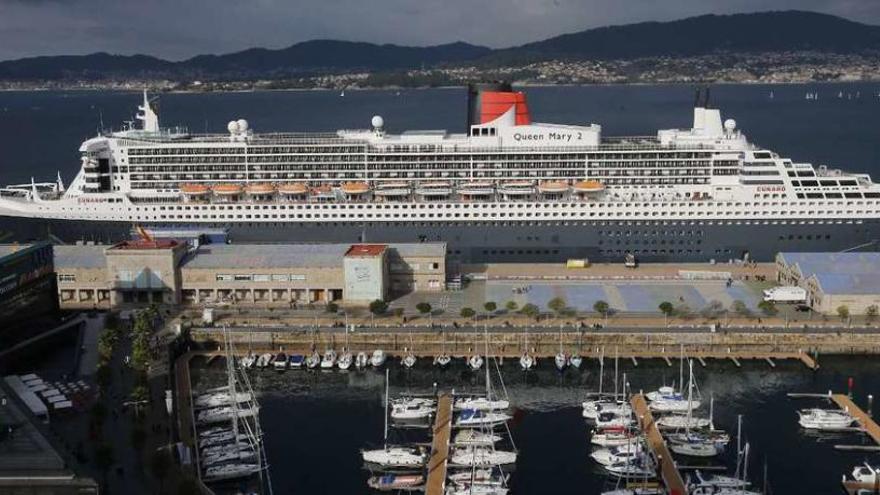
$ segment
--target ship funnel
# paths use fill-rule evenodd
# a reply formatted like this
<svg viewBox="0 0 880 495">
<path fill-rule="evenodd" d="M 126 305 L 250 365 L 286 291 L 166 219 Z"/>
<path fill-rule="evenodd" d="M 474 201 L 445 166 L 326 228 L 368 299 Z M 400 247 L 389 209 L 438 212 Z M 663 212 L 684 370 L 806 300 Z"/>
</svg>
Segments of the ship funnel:
<svg viewBox="0 0 880 495">
<path fill-rule="evenodd" d="M 488 83 L 469 84 L 468 89 L 468 113 L 467 130 L 469 131 L 471 126 L 489 123 L 508 112 L 513 106 L 515 110 L 515 125 L 529 125 L 531 121 L 524 93 L 513 90 L 510 84 L 505 82 L 492 82 Z"/>
</svg>

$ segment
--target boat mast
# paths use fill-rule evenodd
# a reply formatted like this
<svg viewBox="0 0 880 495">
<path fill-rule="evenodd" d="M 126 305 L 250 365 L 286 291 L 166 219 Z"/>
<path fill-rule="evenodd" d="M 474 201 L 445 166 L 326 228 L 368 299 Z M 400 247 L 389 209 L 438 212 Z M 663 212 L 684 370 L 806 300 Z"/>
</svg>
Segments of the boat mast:
<svg viewBox="0 0 880 495">
<path fill-rule="evenodd" d="M 685 428 L 686 435 L 689 436 L 690 432 L 690 426 L 692 418 L 692 408 L 693 410 L 692 401 L 693 379 L 693 360 L 688 360 L 689 368 L 688 396 L 687 400 L 688 402 L 687 411 L 687 416 Z"/>
<path fill-rule="evenodd" d="M 680 373 L 678 385 L 680 391 L 682 390 L 683 382 L 683 373 L 684 357 L 683 344 L 680 344 Z"/>
<path fill-rule="evenodd" d="M 599 398 L 601 401 L 603 387 L 604 367 L 604 347 L 602 347 L 600 351 L 600 358 L 599 356 L 600 364 L 599 389 Z"/>
<path fill-rule="evenodd" d="M 388 445 L 387 439 L 388 437 L 388 427 L 389 429 L 388 421 L 389 411 L 388 413 L 389 397 L 389 370 L 386 366 L 386 375 L 385 400 L 384 407 L 385 411 L 384 418 L 384 444 L 387 451 Z"/>
<path fill-rule="evenodd" d="M 484 340 L 485 350 L 484 348 L 485 361 L 484 365 L 485 369 L 485 378 L 486 394 L 487 400 L 491 400 L 491 388 L 489 364 L 490 362 L 489 356 L 488 333 L 487 322 L 484 322 Z"/>
<path fill-rule="evenodd" d="M 618 352 L 618 348 L 619 347 L 615 346 L 615 358 L 614 365 L 615 369 L 614 378 L 614 401 L 617 402 L 618 400 L 618 360 L 619 356 Z"/>
</svg>

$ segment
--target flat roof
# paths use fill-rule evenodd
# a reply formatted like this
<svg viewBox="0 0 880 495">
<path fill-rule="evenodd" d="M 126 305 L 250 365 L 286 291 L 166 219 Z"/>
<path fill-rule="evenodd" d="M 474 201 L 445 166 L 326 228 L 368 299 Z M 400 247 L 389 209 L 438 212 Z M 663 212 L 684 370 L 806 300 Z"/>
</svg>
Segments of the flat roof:
<svg viewBox="0 0 880 495">
<path fill-rule="evenodd" d="M 179 245 L 178 241 L 171 239 L 157 239 L 155 240 L 133 240 L 123 241 L 112 246 L 112 249 L 127 250 L 127 249 L 136 250 L 153 250 L 170 249 Z"/>
<path fill-rule="evenodd" d="M 54 265 L 56 269 L 89 268 L 106 268 L 106 263 L 105 249 L 109 246 L 103 245 L 54 245 Z"/>
<path fill-rule="evenodd" d="M 380 255 L 385 252 L 388 246 L 384 244 L 355 244 L 350 247 L 345 254 L 346 257 L 375 257 Z"/>
<path fill-rule="evenodd" d="M 347 244 L 210 244 L 201 246 L 193 253 L 187 256 L 183 263 L 183 267 L 198 269 L 231 268 L 270 268 L 303 267 L 334 268 L 341 267 L 343 257 L 351 245 Z"/>
<path fill-rule="evenodd" d="M 389 247 L 403 257 L 446 257 L 446 243 L 442 242 L 426 242 L 424 243 L 399 243 L 389 244 Z"/>
<path fill-rule="evenodd" d="M 874 252 L 849 252 L 847 253 L 779 253 L 784 263 L 797 266 L 803 277 L 807 278 L 815 276 L 823 292 L 827 294 L 880 294 L 880 253 Z"/>
<path fill-rule="evenodd" d="M 0 480 L 7 476 L 46 475 L 58 475 L 64 472 L 64 462 L 55 450 L 31 422 L 28 416 L 17 404 L 19 399 L 12 394 L 8 396 L 4 387 L 0 387 L 0 397 L 7 397 L 6 407 L 0 407 L 0 424 L 12 426 L 14 431 L 11 438 L 0 439 Z M 4 383 L 9 384 L 10 380 L 3 379 Z M 17 383 L 21 383 L 20 378 Z"/>
</svg>

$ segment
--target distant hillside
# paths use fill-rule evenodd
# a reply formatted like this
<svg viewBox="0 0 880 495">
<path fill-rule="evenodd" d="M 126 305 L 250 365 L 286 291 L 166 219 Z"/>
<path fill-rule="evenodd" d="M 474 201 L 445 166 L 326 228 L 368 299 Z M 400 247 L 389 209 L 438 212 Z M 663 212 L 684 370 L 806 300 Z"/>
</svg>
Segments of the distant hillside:
<svg viewBox="0 0 880 495">
<path fill-rule="evenodd" d="M 840 54 L 880 54 L 880 26 L 872 26 L 829 15 L 799 11 L 726 15 L 707 15 L 669 22 L 650 22 L 592 29 L 505 49 L 494 50 L 461 42 L 428 47 L 412 47 L 332 40 L 316 40 L 299 43 L 283 49 L 254 48 L 224 55 L 202 55 L 180 62 L 172 62 L 145 55 L 123 56 L 100 53 L 82 56 L 47 56 L 0 62 L 0 81 L 131 79 L 165 78 L 180 81 L 198 78 L 209 80 L 236 79 L 242 80 L 271 79 L 346 72 L 385 72 L 416 68 L 474 64 L 486 66 L 513 65 L 542 60 L 621 60 L 652 57 L 689 57 L 722 52 L 733 53 L 816 52 Z"/>
<path fill-rule="evenodd" d="M 284 49 L 255 48 L 223 55 L 202 55 L 180 62 L 171 62 L 144 55 L 122 56 L 101 53 L 82 56 L 47 56 L 0 62 L 0 79 L 43 79 L 121 77 L 143 77 L 149 75 L 174 79 L 186 77 L 241 77 L 268 78 L 328 71 L 376 71 L 413 68 L 473 60 L 489 54 L 491 49 L 461 42 L 427 47 L 407 47 L 388 44 L 380 45 L 368 43 L 330 40 L 314 40 L 296 44 Z"/>
<path fill-rule="evenodd" d="M 863 24 L 830 15 L 799 11 L 781 11 L 747 14 L 721 15 L 706 15 L 668 22 L 651 22 L 598 28 L 560 36 L 512 48 L 494 51 L 491 58 L 499 60 L 574 58 L 579 59 L 626 59 L 662 56 L 696 56 L 725 51 L 740 53 L 813 51 L 839 53 L 864 53 L 868 51 L 880 51 L 880 27 Z"/>
</svg>

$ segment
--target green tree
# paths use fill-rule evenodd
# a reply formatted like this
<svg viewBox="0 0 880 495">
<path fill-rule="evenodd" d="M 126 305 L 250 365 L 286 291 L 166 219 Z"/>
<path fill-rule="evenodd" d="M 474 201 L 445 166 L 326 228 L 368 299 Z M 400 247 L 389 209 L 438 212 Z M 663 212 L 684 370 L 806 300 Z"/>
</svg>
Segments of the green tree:
<svg viewBox="0 0 880 495">
<path fill-rule="evenodd" d="M 540 314 L 540 309 L 535 305 L 530 303 L 526 303 L 520 310 L 520 314 L 521 313 L 531 318 L 537 319 Z"/>
<path fill-rule="evenodd" d="M 369 311 L 374 315 L 382 315 L 387 311 L 388 307 L 388 303 L 380 299 L 372 301 L 369 305 Z"/>
<path fill-rule="evenodd" d="M 565 310 L 568 306 L 565 300 L 561 297 L 555 297 L 550 300 L 547 304 L 548 309 L 557 314 L 558 314 Z"/>
<path fill-rule="evenodd" d="M 865 312 L 866 317 L 870 320 L 872 320 L 876 318 L 880 312 L 880 308 L 878 308 L 878 305 L 870 305 L 866 307 Z"/>
<path fill-rule="evenodd" d="M 731 304 L 731 309 L 737 314 L 741 316 L 747 317 L 751 315 L 751 312 L 746 304 L 741 300 L 734 300 Z"/>
<path fill-rule="evenodd" d="M 517 311 L 518 307 L 519 307 L 516 301 L 510 300 L 505 304 L 505 308 L 510 312 L 513 312 Z"/>
<path fill-rule="evenodd" d="M 768 316 L 772 316 L 778 313 L 778 310 L 773 302 L 769 301 L 761 301 L 758 305 L 758 309 L 760 309 L 764 315 Z"/>
<path fill-rule="evenodd" d="M 671 302 L 665 301 L 661 302 L 658 308 L 665 316 L 670 317 L 674 312 L 674 306 Z"/>
<path fill-rule="evenodd" d="M 603 315 L 603 316 L 607 316 L 610 310 L 610 306 L 607 302 L 602 300 L 599 300 L 594 303 L 593 308 L 594 311 Z"/>
<path fill-rule="evenodd" d="M 109 387 L 109 386 L 112 381 L 112 369 L 108 364 L 104 363 L 98 366 L 96 370 L 95 378 L 98 385 L 101 389 L 105 389 Z"/>
<path fill-rule="evenodd" d="M 432 307 L 429 303 L 422 301 L 424 302 L 419 302 L 416 306 L 417 311 L 423 315 L 431 313 L 432 309 Z"/>
<path fill-rule="evenodd" d="M 487 313 L 492 313 L 496 311 L 497 309 L 497 304 L 493 301 L 488 301 L 484 304 L 484 308 Z"/>
<path fill-rule="evenodd" d="M 472 318 L 474 317 L 476 313 L 472 308 L 468 307 L 463 307 L 460 312 L 460 316 L 464 318 Z"/>
<path fill-rule="evenodd" d="M 849 317 L 850 315 L 850 311 L 847 305 L 841 305 L 836 308 L 836 311 L 838 315 L 842 321 L 846 321 Z"/>
</svg>

